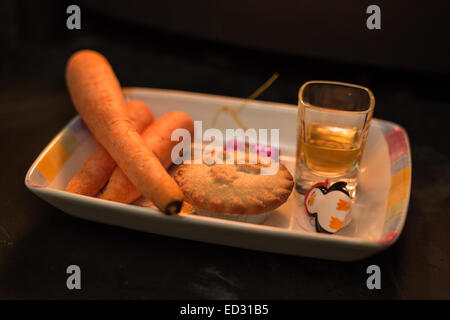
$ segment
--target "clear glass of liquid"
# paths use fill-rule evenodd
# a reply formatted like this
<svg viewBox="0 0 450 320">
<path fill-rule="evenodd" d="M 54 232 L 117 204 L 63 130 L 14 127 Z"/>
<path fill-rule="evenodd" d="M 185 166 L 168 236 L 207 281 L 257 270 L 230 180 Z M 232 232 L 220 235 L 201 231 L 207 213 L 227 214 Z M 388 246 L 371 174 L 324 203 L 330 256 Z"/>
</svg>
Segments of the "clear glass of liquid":
<svg viewBox="0 0 450 320">
<path fill-rule="evenodd" d="M 361 86 L 345 83 L 325 81 L 311 81 L 304 84 L 299 91 L 298 121 L 296 167 L 296 191 L 303 195 L 314 183 L 329 180 L 329 184 L 339 181 L 347 181 L 347 187 L 352 197 L 356 196 L 360 164 L 367 138 L 375 104 L 374 96 L 370 90 Z"/>
</svg>

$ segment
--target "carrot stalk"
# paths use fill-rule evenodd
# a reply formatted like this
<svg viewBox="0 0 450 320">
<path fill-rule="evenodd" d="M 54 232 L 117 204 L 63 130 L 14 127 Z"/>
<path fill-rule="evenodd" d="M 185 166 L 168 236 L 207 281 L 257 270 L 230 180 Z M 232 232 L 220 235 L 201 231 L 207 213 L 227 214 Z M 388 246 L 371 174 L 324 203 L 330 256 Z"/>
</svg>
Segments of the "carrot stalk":
<svg viewBox="0 0 450 320">
<path fill-rule="evenodd" d="M 158 158 L 163 166 L 167 169 L 172 164 L 171 155 L 172 149 L 179 141 L 171 141 L 171 135 L 174 130 L 180 128 L 187 129 L 192 135 L 194 130 L 192 118 L 184 112 L 169 112 L 159 118 L 146 128 L 142 134 L 142 137 L 146 145 Z M 101 196 L 102 199 L 124 203 L 129 203 L 140 197 L 141 193 L 128 178 L 126 174 L 121 169 L 117 167 L 113 173 Z"/>
<path fill-rule="evenodd" d="M 145 197 L 149 198 L 163 212 L 170 214 L 175 214 L 179 212 L 183 201 L 183 193 L 159 161 L 155 154 L 149 150 L 144 143 L 142 138 L 133 127 L 129 118 L 119 82 L 112 68 L 104 56 L 92 50 L 83 50 L 74 54 L 69 60 L 66 67 L 66 81 L 73 104 L 91 132 L 97 140 L 108 152 L 125 174 Z"/>
<path fill-rule="evenodd" d="M 66 191 L 87 196 L 95 196 L 106 183 L 116 167 L 116 163 L 103 146 L 99 144 L 89 158 L 84 163 L 80 169 L 72 178 L 66 187 Z M 153 119 L 153 115 L 149 108 L 142 102 L 135 100 L 131 100 L 127 102 L 128 113 L 132 123 L 137 132 L 141 132 L 150 124 Z"/>
</svg>

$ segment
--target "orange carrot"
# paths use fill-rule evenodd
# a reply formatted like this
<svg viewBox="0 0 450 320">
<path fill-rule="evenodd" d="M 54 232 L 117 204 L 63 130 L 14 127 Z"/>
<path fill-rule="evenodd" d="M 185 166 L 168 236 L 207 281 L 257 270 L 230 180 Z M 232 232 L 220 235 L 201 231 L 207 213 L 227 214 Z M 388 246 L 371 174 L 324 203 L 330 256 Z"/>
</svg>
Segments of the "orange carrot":
<svg viewBox="0 0 450 320">
<path fill-rule="evenodd" d="M 77 173 L 72 178 L 66 188 L 66 191 L 88 196 L 95 196 L 106 183 L 116 167 L 116 163 L 102 145 L 98 145 L 91 156 L 85 162 Z M 153 115 L 149 108 L 142 102 L 135 100 L 131 100 L 127 102 L 128 114 L 133 125 L 137 132 L 141 132 L 150 124 L 153 119 Z"/>
<path fill-rule="evenodd" d="M 174 130 L 180 128 L 187 129 L 192 135 L 194 129 L 193 122 L 189 115 L 183 112 L 169 112 L 159 118 L 144 130 L 142 137 L 146 145 L 158 158 L 163 166 L 167 169 L 172 164 L 171 155 L 172 149 L 179 141 L 171 141 L 171 135 Z M 103 199 L 125 203 L 129 203 L 140 197 L 141 193 L 127 177 L 127 176 L 120 168 L 116 168 L 113 173 L 101 196 L 102 200 Z"/>
<path fill-rule="evenodd" d="M 90 50 L 83 50 L 74 54 L 69 60 L 66 67 L 66 81 L 73 104 L 91 132 L 108 152 L 117 164 L 143 195 L 153 201 L 160 210 L 168 214 L 175 214 L 179 212 L 183 201 L 183 193 L 159 161 L 155 154 L 146 147 L 141 136 L 136 132 L 129 118 L 119 82 L 106 58 L 97 52 Z"/>
</svg>

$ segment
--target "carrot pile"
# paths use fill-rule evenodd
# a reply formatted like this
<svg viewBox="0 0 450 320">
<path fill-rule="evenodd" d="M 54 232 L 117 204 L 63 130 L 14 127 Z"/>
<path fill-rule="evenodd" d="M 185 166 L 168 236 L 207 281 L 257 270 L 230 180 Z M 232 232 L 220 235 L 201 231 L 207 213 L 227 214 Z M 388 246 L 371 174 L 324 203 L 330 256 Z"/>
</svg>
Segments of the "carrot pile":
<svg viewBox="0 0 450 320">
<path fill-rule="evenodd" d="M 143 196 L 150 199 L 161 211 L 170 214 L 176 214 L 180 211 L 183 199 L 183 194 L 177 184 L 170 176 L 156 154 L 158 148 L 148 147 L 133 125 L 128 113 L 119 82 L 106 58 L 97 52 L 90 50 L 83 50 L 74 54 L 68 61 L 66 69 L 66 81 L 73 104 L 91 132 L 108 153 L 129 180 Z M 164 143 L 164 148 L 168 146 Z"/>
</svg>

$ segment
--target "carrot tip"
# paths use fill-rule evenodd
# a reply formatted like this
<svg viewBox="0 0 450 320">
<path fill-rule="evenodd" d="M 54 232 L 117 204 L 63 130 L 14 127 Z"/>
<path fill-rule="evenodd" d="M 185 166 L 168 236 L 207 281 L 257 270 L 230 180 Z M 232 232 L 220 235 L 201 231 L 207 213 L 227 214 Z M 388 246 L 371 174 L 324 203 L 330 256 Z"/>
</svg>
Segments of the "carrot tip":
<svg viewBox="0 0 450 320">
<path fill-rule="evenodd" d="M 182 201 L 178 200 L 174 201 L 173 201 L 168 204 L 165 210 L 165 213 L 169 215 L 174 215 L 178 214 L 181 210 L 182 205 Z"/>
</svg>

